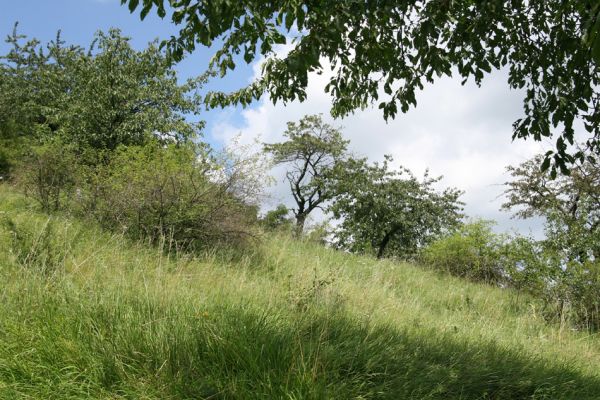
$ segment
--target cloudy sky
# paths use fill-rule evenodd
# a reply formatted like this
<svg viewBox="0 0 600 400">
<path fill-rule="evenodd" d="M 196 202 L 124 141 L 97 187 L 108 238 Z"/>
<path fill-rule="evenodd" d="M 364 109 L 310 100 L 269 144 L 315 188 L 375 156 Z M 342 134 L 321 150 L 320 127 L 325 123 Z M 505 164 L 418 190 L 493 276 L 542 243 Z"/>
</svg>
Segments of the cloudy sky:
<svg viewBox="0 0 600 400">
<path fill-rule="evenodd" d="M 327 80 L 327 75 L 313 75 L 309 81 L 308 98 L 305 102 L 274 106 L 266 99 L 245 110 L 238 109 L 214 110 L 201 116 L 207 123 L 206 140 L 218 148 L 240 133 L 243 141 L 249 142 L 258 137 L 265 142 L 275 142 L 281 139 L 287 122 L 300 119 L 303 115 L 321 113 L 332 125 L 341 126 L 353 152 L 374 161 L 382 159 L 384 154 L 391 154 L 397 163 L 409 168 L 419 176 L 428 167 L 433 175 L 445 175 L 441 185 L 457 187 L 465 191 L 466 213 L 470 216 L 496 220 L 500 231 L 516 229 L 523 233 L 540 234 L 540 222 L 511 220 L 509 214 L 500 212 L 502 185 L 508 178 L 505 173 L 505 166 L 522 162 L 536 153 L 552 147 L 547 143 L 511 141 L 511 123 L 521 116 L 521 94 L 508 88 L 505 72 L 499 71 L 487 77 L 480 88 L 471 83 L 461 86 L 459 79 L 447 78 L 438 81 L 417 95 L 418 107 L 386 123 L 377 109 L 366 109 L 340 120 L 332 120 L 329 114 L 330 100 L 323 90 Z M 177 31 L 169 22 L 150 15 L 143 23 L 120 5 L 118 0 L 21 0 L 5 3 L 0 19 L 0 33 L 9 34 L 15 21 L 20 21 L 21 32 L 46 42 L 55 38 L 57 29 L 62 29 L 62 36 L 67 42 L 88 45 L 97 30 L 116 26 L 133 39 L 133 45 L 140 48 L 156 37 L 165 38 Z M 213 51 L 206 49 L 200 49 L 176 67 L 182 78 L 194 76 L 204 70 Z M 257 72 L 256 65 L 239 68 L 223 80 L 212 82 L 209 87 L 230 90 L 244 86 Z M 282 202 L 292 205 L 280 170 L 273 170 L 277 184 L 270 189 L 272 205 Z M 7 46 L 1 43 L 0 52 L 5 53 Z"/>
</svg>

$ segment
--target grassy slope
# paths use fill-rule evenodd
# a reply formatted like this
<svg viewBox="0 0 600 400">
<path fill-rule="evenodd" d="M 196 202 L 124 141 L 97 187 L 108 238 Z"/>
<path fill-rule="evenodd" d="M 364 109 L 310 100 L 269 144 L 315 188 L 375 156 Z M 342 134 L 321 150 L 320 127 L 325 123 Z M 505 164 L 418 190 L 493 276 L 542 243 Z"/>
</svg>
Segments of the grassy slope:
<svg viewBox="0 0 600 400">
<path fill-rule="evenodd" d="M 166 256 L 164 251 L 128 241 L 71 219 L 41 215 L 24 199 L 0 185 L 0 398 L 78 399 L 83 398 L 191 398 L 274 398 L 297 399 L 318 398 L 459 399 L 499 398 L 514 399 L 600 398 L 600 338 L 543 323 L 537 303 L 524 296 L 443 276 L 411 266 L 352 256 L 280 237 L 266 238 L 253 255 L 230 257 L 217 252 L 196 258 Z"/>
</svg>

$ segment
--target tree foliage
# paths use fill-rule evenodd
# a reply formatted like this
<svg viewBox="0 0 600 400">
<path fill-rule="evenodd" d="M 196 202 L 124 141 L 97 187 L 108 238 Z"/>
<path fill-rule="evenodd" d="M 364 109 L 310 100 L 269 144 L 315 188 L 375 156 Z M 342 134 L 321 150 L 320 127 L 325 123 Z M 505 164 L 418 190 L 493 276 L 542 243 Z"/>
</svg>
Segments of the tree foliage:
<svg viewBox="0 0 600 400">
<path fill-rule="evenodd" d="M 336 166 L 346 155 L 346 148 L 349 141 L 344 140 L 340 131 L 328 124 L 324 123 L 319 115 L 304 116 L 299 122 L 288 122 L 284 136 L 288 139 L 284 142 L 264 145 L 264 150 L 273 156 L 275 164 L 285 164 L 289 166 L 286 176 L 296 207 L 292 210 L 296 219 L 297 234 L 301 234 L 307 217 L 314 210 L 322 207 L 324 203 L 335 195 L 332 186 L 333 175 Z"/>
<path fill-rule="evenodd" d="M 178 84 L 176 73 L 168 64 L 164 55 L 154 43 L 140 52 L 132 48 L 128 38 L 122 36 L 118 30 L 111 29 L 108 33 L 98 33 L 91 49 L 93 55 L 78 58 L 73 75 L 76 80 L 66 108 L 59 113 L 59 118 L 64 121 L 64 131 L 69 138 L 88 146 L 113 150 L 121 144 L 141 144 L 150 137 L 157 136 L 163 139 L 170 139 L 180 141 L 198 136 L 203 124 L 194 124 L 186 121 L 185 114 L 199 113 L 199 99 L 193 92 L 205 81 L 205 77 L 189 81 L 182 85 Z"/>
<path fill-rule="evenodd" d="M 206 79 L 204 75 L 180 85 L 175 72 L 169 65 L 165 53 L 153 42 L 144 50 L 133 49 L 128 38 L 115 29 L 97 33 L 90 47 L 86 50 L 78 46 L 67 46 L 58 33 L 57 39 L 44 46 L 36 39 L 26 40 L 25 36 L 18 34 L 15 26 L 13 33 L 6 40 L 11 46 L 10 52 L 0 58 L 0 133 L 0 138 L 6 142 L 18 138 L 27 138 L 37 143 L 58 137 L 64 142 L 76 145 L 79 149 L 114 150 L 120 145 L 139 145 L 150 139 L 157 137 L 164 141 L 183 141 L 200 135 L 203 123 L 189 123 L 185 115 L 199 113 L 201 101 L 196 91 Z"/>
<path fill-rule="evenodd" d="M 142 146 L 122 146 L 116 152 L 110 163 L 94 171 L 94 179 L 87 179 L 88 184 L 84 194 L 85 198 L 79 200 L 85 214 L 94 216 L 98 221 L 110 229 L 123 230 L 133 237 L 144 238 L 156 241 L 165 237 L 172 239 L 177 245 L 199 247 L 226 242 L 238 242 L 252 234 L 252 226 L 256 219 L 256 209 L 239 190 L 241 175 L 224 173 L 216 181 L 212 173 L 220 167 L 206 152 L 206 147 L 189 143 L 180 145 L 170 144 L 166 146 L 156 143 Z"/>
<path fill-rule="evenodd" d="M 209 75 L 204 75 L 181 84 L 164 51 L 154 42 L 141 50 L 133 49 L 129 39 L 115 29 L 97 33 L 90 47 L 67 46 L 58 34 L 56 40 L 45 45 L 18 34 L 16 27 L 7 40 L 11 47 L 8 53 L 0 58 L 0 148 L 9 152 L 0 151 L 0 175 L 9 170 L 17 185 L 35 198 L 46 211 L 67 211 L 81 217 L 93 219 L 109 229 L 126 233 L 131 237 L 157 241 L 167 237 L 176 245 L 200 247 L 223 243 L 236 243 L 253 234 L 260 196 L 266 180 L 265 155 L 234 143 L 217 153 L 199 139 L 204 122 L 190 122 L 190 114 L 199 114 L 201 103 L 199 89 Z"/>
<path fill-rule="evenodd" d="M 573 143 L 576 120 L 582 121 L 589 134 L 588 147 L 600 154 L 600 95 L 597 89 L 600 82 L 600 4 L 593 0 L 498 0 L 486 1 L 444 0 L 407 1 L 250 1 L 234 2 L 227 0 L 206 1 L 194 0 L 121 0 L 133 13 L 139 5 L 142 20 L 155 6 L 159 16 L 164 17 L 169 11 L 173 23 L 181 27 L 179 34 L 164 42 L 172 59 L 179 60 L 198 45 L 210 46 L 216 42 L 221 44 L 211 62 L 211 67 L 218 69 L 222 75 L 235 68 L 236 55 L 241 54 L 247 64 L 265 55 L 261 76 L 246 88 L 231 94 L 214 93 L 206 99 L 211 106 L 235 103 L 246 105 L 268 91 L 273 101 L 305 100 L 309 71 L 323 72 L 325 60 L 332 66 L 333 75 L 325 89 L 333 98 L 333 116 L 345 115 L 376 102 L 386 119 L 395 117 L 399 108 L 403 113 L 416 104 L 416 92 L 439 77 L 457 74 L 465 81 L 472 78 L 478 84 L 494 69 L 508 68 L 510 88 L 524 90 L 524 116 L 514 123 L 513 138 L 533 138 L 538 141 L 559 130 L 556 151 L 545 158 L 553 158 L 552 169 L 566 170 L 575 157 L 583 157 L 579 151 L 572 155 L 566 144 Z M 284 57 L 278 57 L 274 46 L 289 42 L 291 36 L 293 49 Z"/>
<path fill-rule="evenodd" d="M 267 212 L 261 220 L 261 224 L 268 230 L 286 230 L 292 226 L 293 221 L 289 217 L 290 210 L 283 204 L 279 204 L 276 208 Z"/>
<path fill-rule="evenodd" d="M 524 218 L 539 216 L 546 218 L 546 228 L 547 244 L 566 254 L 567 259 L 585 261 L 591 256 L 600 259 L 600 165 L 587 159 L 574 165 L 569 175 L 553 178 L 550 173 L 540 171 L 538 166 L 544 155 L 539 155 L 517 166 L 508 168 L 513 180 L 506 183 L 507 201 L 502 205 L 505 210 L 514 210 L 517 217 Z"/>
<path fill-rule="evenodd" d="M 426 172 L 422 180 L 417 179 L 406 167 L 395 170 L 390 169 L 391 157 L 387 156 L 382 164 L 369 165 L 363 160 L 348 160 L 344 165 L 339 167 L 336 189 L 338 194 L 330 209 L 334 217 L 341 220 L 335 235 L 337 246 L 354 252 L 375 253 L 379 259 L 387 254 L 407 258 L 415 254 L 417 250 L 443 233 L 457 226 L 461 217 L 462 204 L 458 199 L 462 192 L 451 187 L 438 192 L 435 187 L 442 177 L 432 178 Z"/>
<path fill-rule="evenodd" d="M 38 201 L 44 211 L 48 212 L 63 209 L 76 187 L 81 167 L 71 147 L 58 140 L 52 140 L 38 146 L 32 146 L 29 150 L 27 156 L 22 160 L 15 173 L 18 186 L 26 193 Z"/>
</svg>

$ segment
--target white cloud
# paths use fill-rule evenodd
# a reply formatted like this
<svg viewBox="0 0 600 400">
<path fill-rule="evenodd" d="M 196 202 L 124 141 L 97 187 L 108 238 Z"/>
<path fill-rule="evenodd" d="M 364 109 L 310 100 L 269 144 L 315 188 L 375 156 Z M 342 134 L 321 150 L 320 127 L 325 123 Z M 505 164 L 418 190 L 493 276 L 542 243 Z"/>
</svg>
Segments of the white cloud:
<svg viewBox="0 0 600 400">
<path fill-rule="evenodd" d="M 286 106 L 279 104 L 275 106 L 267 99 L 242 112 L 243 123 L 236 125 L 227 110 L 223 112 L 211 132 L 213 137 L 224 142 L 241 132 L 244 141 L 249 142 L 259 135 L 266 142 L 280 141 L 288 120 L 298 120 L 306 114 L 322 113 L 334 125 L 341 125 L 346 138 L 351 140 L 350 150 L 374 161 L 382 159 L 384 154 L 391 154 L 397 163 L 407 167 L 420 176 L 428 167 L 433 175 L 444 175 L 443 185 L 456 187 L 465 190 L 466 211 L 469 216 L 496 219 L 499 223 L 498 230 L 517 229 L 524 233 L 540 234 L 540 221 L 513 221 L 507 213 L 498 211 L 501 204 L 502 183 L 506 181 L 505 167 L 523 161 L 547 147 L 532 141 L 511 141 L 512 123 L 522 114 L 521 93 L 508 89 L 505 72 L 497 72 L 487 77 L 480 88 L 471 82 L 462 87 L 459 79 L 443 78 L 417 95 L 418 106 L 386 123 L 379 109 L 370 108 L 340 120 L 333 121 L 329 115 L 331 100 L 323 89 L 328 80 L 328 75 L 311 75 L 307 92 L 308 98 L 304 103 L 294 102 Z M 275 203 L 282 200 L 291 205 L 288 188 L 283 182 L 283 169 L 273 171 L 279 184 L 272 189 Z"/>
</svg>

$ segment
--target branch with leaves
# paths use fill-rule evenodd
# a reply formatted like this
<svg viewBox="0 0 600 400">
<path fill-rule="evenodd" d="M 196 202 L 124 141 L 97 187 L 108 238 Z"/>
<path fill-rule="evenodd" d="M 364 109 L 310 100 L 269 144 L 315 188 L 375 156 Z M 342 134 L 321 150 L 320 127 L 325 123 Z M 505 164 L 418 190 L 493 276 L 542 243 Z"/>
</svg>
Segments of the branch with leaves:
<svg viewBox="0 0 600 400">
<path fill-rule="evenodd" d="M 591 255 L 600 258 L 600 165 L 587 158 L 582 162 L 576 163 L 572 168 L 569 175 L 554 177 L 547 171 L 541 171 L 538 166 L 544 156 L 541 154 L 517 166 L 508 167 L 512 180 L 506 183 L 505 195 L 507 200 L 501 208 L 513 211 L 518 218 L 542 217 L 546 219 L 546 229 L 547 243 L 560 250 L 571 254 L 570 259 L 586 260 Z"/>
<path fill-rule="evenodd" d="M 247 87 L 232 93 L 215 92 L 206 97 L 207 104 L 212 107 L 234 104 L 247 105 L 267 92 L 273 102 L 305 99 L 309 72 L 325 73 L 326 65 L 331 65 L 332 75 L 326 87 L 333 99 L 332 115 L 343 116 L 373 104 L 379 107 L 386 120 L 417 105 L 416 93 L 443 76 L 458 75 L 465 82 L 471 78 L 479 85 L 492 70 L 508 69 L 508 85 L 523 92 L 523 117 L 514 122 L 513 138 L 532 138 L 536 140 L 557 136 L 556 150 L 544 156 L 550 161 L 543 166 L 564 172 L 583 153 L 570 151 L 565 144 L 573 144 L 576 122 L 582 122 L 588 133 L 587 148 L 600 155 L 600 2 L 593 0 L 525 0 L 459 1 L 443 0 L 370 2 L 366 1 L 338 1 L 186 0 L 121 0 L 133 13 L 139 6 L 143 20 L 154 7 L 161 18 L 170 14 L 172 22 L 181 28 L 178 34 L 163 42 L 172 60 L 178 61 L 198 46 L 210 46 L 221 42 L 209 66 L 223 75 L 235 68 L 238 54 L 247 63 L 265 58 L 261 75 Z M 284 57 L 277 57 L 276 46 L 291 43 L 294 47 Z"/>
</svg>

